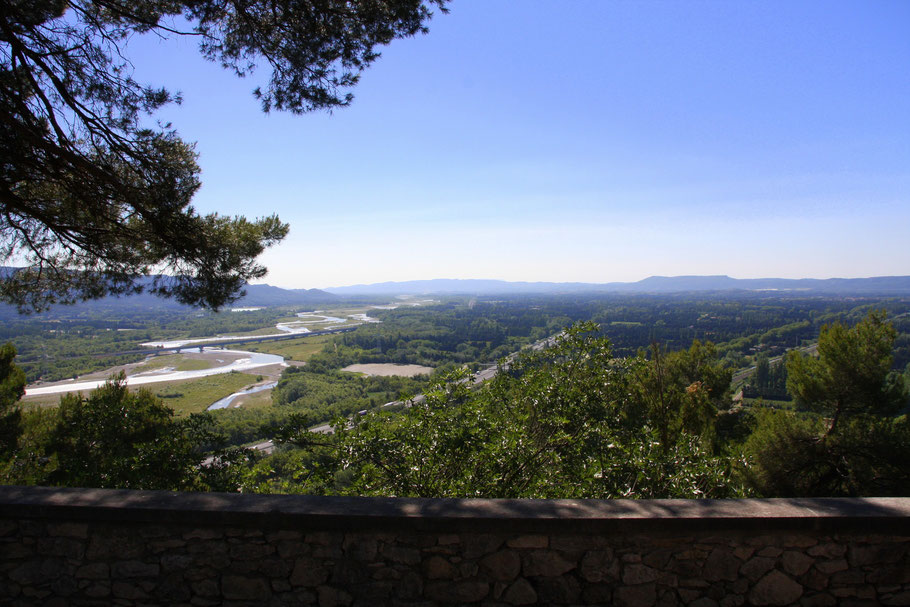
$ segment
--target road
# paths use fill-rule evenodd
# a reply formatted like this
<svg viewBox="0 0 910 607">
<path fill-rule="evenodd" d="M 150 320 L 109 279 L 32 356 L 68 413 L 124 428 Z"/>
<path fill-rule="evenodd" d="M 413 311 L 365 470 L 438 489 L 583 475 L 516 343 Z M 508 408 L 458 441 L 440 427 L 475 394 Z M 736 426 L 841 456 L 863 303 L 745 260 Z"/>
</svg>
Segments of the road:
<svg viewBox="0 0 910 607">
<path fill-rule="evenodd" d="M 754 373 L 756 367 L 754 366 L 738 371 L 734 374 L 731 381 L 731 385 L 734 385 L 744 381 Z M 817 351 L 817 344 L 813 344 L 811 345 L 797 348 L 794 350 L 809 354 L 815 354 Z M 769 365 L 775 365 L 781 362 L 785 355 L 781 355 L 768 359 Z"/>
</svg>

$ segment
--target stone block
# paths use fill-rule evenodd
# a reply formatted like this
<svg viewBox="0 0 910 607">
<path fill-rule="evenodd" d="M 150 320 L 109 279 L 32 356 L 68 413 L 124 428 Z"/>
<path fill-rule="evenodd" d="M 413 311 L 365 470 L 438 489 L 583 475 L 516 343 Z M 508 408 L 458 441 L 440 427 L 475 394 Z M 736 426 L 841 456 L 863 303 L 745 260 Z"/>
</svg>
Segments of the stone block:
<svg viewBox="0 0 910 607">
<path fill-rule="evenodd" d="M 527 577 L 538 576 L 552 577 L 562 575 L 576 567 L 576 563 L 567 559 L 558 552 L 543 550 L 536 550 L 525 554 L 522 556 L 522 569 L 523 575 Z"/>
<path fill-rule="evenodd" d="M 329 545 L 313 545 L 311 551 L 311 555 L 316 558 L 325 559 L 339 559 L 343 558 L 343 551 L 340 544 L 333 544 Z"/>
<path fill-rule="evenodd" d="M 255 569 L 267 577 L 272 578 L 286 578 L 291 570 L 291 566 L 287 560 L 272 557 L 263 559 L 255 563 Z"/>
<path fill-rule="evenodd" d="M 780 571 L 774 570 L 763 577 L 753 588 L 749 595 L 749 600 L 753 605 L 762 606 L 768 605 L 781 606 L 794 604 L 803 596 L 803 587 Z"/>
<path fill-rule="evenodd" d="M 317 589 L 318 601 L 319 607 L 339 607 L 351 605 L 353 601 L 353 597 L 343 590 L 327 586 L 321 586 Z"/>
<path fill-rule="evenodd" d="M 642 557 L 642 562 L 651 567 L 658 569 L 664 569 L 673 555 L 672 550 L 664 548 L 652 551 L 649 552 Z"/>
<path fill-rule="evenodd" d="M 255 544 L 243 543 L 245 544 L 234 545 L 230 547 L 229 551 L 230 557 L 234 560 L 258 560 L 275 553 L 275 547 L 268 544 Z"/>
<path fill-rule="evenodd" d="M 409 547 L 394 545 L 384 545 L 381 551 L 383 558 L 393 562 L 408 565 L 418 565 L 421 561 L 421 555 L 418 549 Z"/>
<path fill-rule="evenodd" d="M 614 604 L 618 607 L 649 607 L 655 604 L 657 599 L 656 586 L 652 584 L 635 586 L 623 586 L 616 589 L 614 593 Z"/>
<path fill-rule="evenodd" d="M 815 568 L 824 575 L 829 575 L 839 571 L 847 570 L 848 566 L 846 559 L 833 560 L 819 561 L 815 563 Z"/>
<path fill-rule="evenodd" d="M 479 566 L 476 562 L 472 561 L 461 562 L 458 566 L 458 577 L 462 579 L 476 576 L 479 570 Z"/>
<path fill-rule="evenodd" d="M 829 576 L 820 572 L 816 568 L 811 568 L 808 572 L 801 577 L 801 582 L 806 586 L 812 589 L 819 591 L 827 589 L 829 580 Z"/>
<path fill-rule="evenodd" d="M 851 586 L 862 585 L 865 581 L 865 574 L 862 570 L 856 569 L 849 569 L 837 572 L 831 575 L 829 583 L 830 587 L 845 586 Z"/>
<path fill-rule="evenodd" d="M 555 550 L 567 552 L 585 551 L 604 547 L 607 539 L 600 535 L 594 535 L 556 535 L 549 538 L 549 548 Z"/>
<path fill-rule="evenodd" d="M 846 553 L 847 549 L 845 546 L 831 542 L 827 542 L 809 548 L 807 552 L 810 556 L 821 557 L 830 559 L 834 559 L 842 556 Z"/>
<path fill-rule="evenodd" d="M 677 592 L 682 601 L 686 604 L 693 602 L 702 596 L 703 593 L 701 591 L 689 588 L 679 588 Z"/>
<path fill-rule="evenodd" d="M 121 581 L 114 581 L 112 584 L 111 593 L 114 598 L 125 599 L 132 601 L 144 600 L 149 598 L 148 594 L 143 589 L 132 583 Z"/>
<path fill-rule="evenodd" d="M 864 566 L 898 562 L 903 558 L 908 549 L 906 545 L 897 543 L 890 543 L 881 545 L 854 545 L 849 548 L 848 557 L 848 561 L 852 567 L 859 567 Z"/>
<path fill-rule="evenodd" d="M 682 577 L 693 578 L 702 576 L 703 570 L 701 564 L 696 561 L 690 560 L 677 561 L 675 558 L 670 561 L 666 567 L 667 571 L 675 573 Z"/>
<path fill-rule="evenodd" d="M 784 538 L 783 542 L 781 545 L 786 548 L 798 548 L 802 549 L 809 548 L 816 545 L 819 541 L 815 538 L 807 535 L 789 535 Z"/>
<path fill-rule="evenodd" d="M 110 569 L 107 563 L 92 563 L 81 566 L 75 571 L 75 578 L 78 579 L 97 580 L 108 579 L 110 576 Z"/>
<path fill-rule="evenodd" d="M 196 539 L 208 540 L 211 539 L 219 539 L 223 537 L 224 531 L 219 528 L 196 528 L 187 531 L 182 534 L 182 536 L 185 540 Z"/>
<path fill-rule="evenodd" d="M 36 555 L 36 545 L 26 545 L 23 543 L 11 543 L 7 542 L 0 545 L 0 560 L 10 562 L 26 560 Z"/>
<path fill-rule="evenodd" d="M 346 557 L 366 562 L 374 560 L 378 551 L 378 544 L 376 540 L 372 538 L 349 534 L 344 540 L 342 548 Z"/>
<path fill-rule="evenodd" d="M 173 528 L 163 525 L 143 525 L 139 530 L 139 534 L 144 538 L 149 539 L 166 537 L 170 537 L 174 532 Z"/>
<path fill-rule="evenodd" d="M 774 568 L 775 562 L 774 558 L 755 556 L 741 566 L 740 570 L 740 574 L 745 576 L 753 582 L 757 581 L 769 571 Z"/>
<path fill-rule="evenodd" d="M 481 559 L 480 564 L 481 568 L 493 579 L 499 581 L 508 582 L 517 578 L 521 570 L 521 560 L 517 552 L 513 550 L 502 550 L 495 553 L 487 555 Z"/>
<path fill-rule="evenodd" d="M 290 583 L 294 586 L 315 587 L 325 583 L 329 575 L 329 571 L 324 567 L 320 561 L 308 558 L 299 558 L 295 563 L 294 569 L 290 576 Z"/>
<path fill-rule="evenodd" d="M 281 558 L 290 558 L 306 554 L 307 545 L 299 540 L 280 540 L 275 544 L 277 553 Z"/>
<path fill-rule="evenodd" d="M 157 554 L 184 547 L 187 544 L 185 540 L 178 538 L 168 538 L 164 539 L 156 539 L 148 542 L 147 545 L 150 551 Z"/>
<path fill-rule="evenodd" d="M 19 527 L 17 522 L 12 520 L 0 520 L 0 537 L 12 536 L 17 532 Z"/>
<path fill-rule="evenodd" d="M 770 546 L 759 550 L 757 554 L 758 556 L 775 558 L 779 556 L 783 553 L 783 549 L 774 546 Z"/>
<path fill-rule="evenodd" d="M 78 588 L 76 580 L 70 575 L 64 575 L 52 580 L 51 579 L 50 588 L 54 596 L 63 597 L 67 597 L 76 592 Z"/>
<path fill-rule="evenodd" d="M 837 600 L 829 594 L 825 593 L 821 593 L 817 594 L 814 594 L 810 596 L 805 596 L 800 600 L 800 605 L 804 607 L 829 607 L 837 604 Z"/>
<path fill-rule="evenodd" d="M 659 571 L 641 563 L 632 563 L 624 566 L 622 574 L 622 580 L 624 584 L 633 585 L 655 582 L 659 576 Z"/>
<path fill-rule="evenodd" d="M 147 549 L 147 543 L 138 537 L 115 534 L 110 535 L 98 533 L 91 537 L 85 556 L 88 560 L 101 560 L 109 558 L 122 559 L 134 559 L 143 557 Z"/>
<path fill-rule="evenodd" d="M 866 581 L 873 584 L 910 584 L 910 563 L 903 563 L 894 565 L 885 565 L 873 568 L 866 576 Z"/>
<path fill-rule="evenodd" d="M 222 596 L 226 599 L 230 600 L 266 602 L 271 595 L 271 589 L 266 580 L 256 577 L 249 577 L 230 575 L 226 575 L 221 579 Z"/>
<path fill-rule="evenodd" d="M 364 583 L 370 578 L 368 568 L 364 564 L 358 561 L 344 560 L 336 563 L 331 573 L 330 580 L 331 585 L 342 588 L 353 588 L 360 584 Z"/>
<path fill-rule="evenodd" d="M 401 599 L 409 600 L 419 598 L 423 593 L 424 582 L 420 575 L 413 571 L 407 571 L 401 577 L 396 586 L 396 590 L 395 597 Z"/>
<path fill-rule="evenodd" d="M 270 544 L 274 544 L 282 542 L 295 542 L 300 543 L 304 536 L 298 531 L 284 529 L 282 530 L 278 530 L 267 533 L 265 537 L 266 542 Z M 228 535 L 235 535 L 230 530 Z M 236 535 L 243 535 L 241 532 Z"/>
<path fill-rule="evenodd" d="M 502 596 L 503 601 L 511 605 L 523 605 L 536 604 L 538 601 L 538 596 L 532 585 L 525 578 L 519 578 L 506 589 Z"/>
<path fill-rule="evenodd" d="M 448 581 L 436 581 L 425 583 L 424 596 L 430 600 L 439 603 L 468 603 L 481 601 L 490 593 L 490 584 L 485 581 L 476 580 Z"/>
<path fill-rule="evenodd" d="M 66 523 L 48 523 L 47 528 L 48 535 L 59 537 L 68 537 L 82 539 L 88 539 L 88 525 L 84 523 L 64 522 Z M 3 535 L 1 527 L 0 529 L 0 536 Z"/>
<path fill-rule="evenodd" d="M 147 592 L 154 592 L 155 596 L 159 603 L 168 604 L 183 602 L 190 599 L 192 595 L 189 587 L 185 581 L 181 572 L 174 572 L 163 575 L 157 579 L 157 587 L 154 583 L 146 581 L 140 581 L 140 586 Z"/>
<path fill-rule="evenodd" d="M 371 580 L 352 588 L 346 588 L 355 599 L 355 604 L 360 604 L 364 601 L 368 604 L 378 605 L 388 602 L 392 597 L 396 589 L 396 582 L 391 580 Z"/>
<path fill-rule="evenodd" d="M 612 550 L 608 549 L 604 550 L 596 550 L 587 552 L 580 563 L 580 574 L 586 581 L 594 583 L 619 579 L 620 567 L 619 561 L 615 558 Z"/>
<path fill-rule="evenodd" d="M 503 545 L 503 540 L 501 536 L 490 534 L 470 534 L 462 536 L 462 543 L 463 547 L 461 556 L 468 559 L 475 559 L 498 550 Z"/>
<path fill-rule="evenodd" d="M 64 573 L 66 568 L 63 561 L 57 558 L 43 558 L 41 559 L 28 561 L 9 571 L 9 579 L 18 584 L 25 587 L 39 585 L 48 581 L 55 579 Z"/>
<path fill-rule="evenodd" d="M 457 574 L 456 568 L 446 559 L 435 555 L 430 557 L 423 562 L 422 567 L 424 574 L 428 580 L 451 580 L 455 578 Z"/>
<path fill-rule="evenodd" d="M 743 546 L 737 546 L 733 551 L 733 555 L 737 558 L 742 561 L 747 561 L 753 555 L 755 551 L 755 547 Z"/>
<path fill-rule="evenodd" d="M 120 561 L 112 564 L 111 569 L 111 578 L 116 579 L 139 577 L 155 577 L 159 575 L 160 569 L 159 565 L 140 561 Z"/>
<path fill-rule="evenodd" d="M 110 584 L 107 582 L 97 582 L 87 587 L 83 592 L 84 595 L 90 598 L 97 599 L 102 599 L 110 596 L 111 590 Z"/>
<path fill-rule="evenodd" d="M 214 555 L 227 555 L 229 550 L 228 544 L 222 541 L 192 541 L 187 544 L 185 551 L 189 554 L 196 554 L 209 556 Z"/>
<path fill-rule="evenodd" d="M 565 575 L 557 577 L 543 577 L 535 580 L 539 601 L 543 604 L 576 604 L 581 594 L 581 588 L 579 583 L 575 577 L 571 575 Z"/>
<path fill-rule="evenodd" d="M 586 583 L 582 585 L 582 604 L 607 605 L 612 604 L 614 585 L 606 583 Z"/>
<path fill-rule="evenodd" d="M 807 572 L 814 562 L 814 559 L 801 552 L 792 550 L 784 553 L 780 560 L 783 570 L 793 576 L 800 576 Z"/>
<path fill-rule="evenodd" d="M 542 535 L 521 535 L 507 540 L 506 544 L 511 548 L 535 549 L 546 548 L 549 546 L 549 540 L 548 536 Z"/>
<path fill-rule="evenodd" d="M 715 581 L 720 580 L 734 581 L 738 578 L 738 573 L 741 563 L 738 559 L 734 558 L 727 549 L 715 548 L 706 559 L 704 569 L 704 575 L 707 580 Z"/>
<path fill-rule="evenodd" d="M 437 541 L 437 545 L 444 546 L 450 546 L 455 545 L 460 543 L 461 541 L 460 537 L 456 534 L 443 534 L 438 536 Z"/>
</svg>

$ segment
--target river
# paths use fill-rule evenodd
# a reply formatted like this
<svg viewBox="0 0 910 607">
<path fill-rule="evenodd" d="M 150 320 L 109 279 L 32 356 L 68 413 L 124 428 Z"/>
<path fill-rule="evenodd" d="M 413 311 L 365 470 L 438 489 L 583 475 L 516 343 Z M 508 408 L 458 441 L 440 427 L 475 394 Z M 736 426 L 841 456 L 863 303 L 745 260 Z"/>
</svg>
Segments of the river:
<svg viewBox="0 0 910 607">
<path fill-rule="evenodd" d="M 207 348 L 204 344 L 215 344 L 219 342 L 244 340 L 255 341 L 265 336 L 224 336 L 148 342 L 141 344 L 146 347 L 167 349 L 180 348 L 192 348 L 193 352 L 217 358 L 218 354 L 228 353 L 242 356 L 229 364 L 200 370 L 186 371 L 175 371 L 170 368 L 160 369 L 127 375 L 126 383 L 131 386 L 192 379 L 235 371 L 243 372 L 275 364 L 285 365 L 283 356 L 236 350 L 228 350 L 217 348 Z M 347 322 L 347 319 L 321 314 L 321 310 L 301 312 L 295 315 L 302 320 L 278 323 L 274 326 L 279 335 L 296 334 L 304 335 L 312 331 L 303 324 L 323 323 L 331 325 Z M 108 379 L 100 380 L 60 382 L 51 385 L 30 387 L 26 389 L 25 396 L 32 396 L 94 390 L 104 384 Z M 348 314 L 349 318 L 370 323 L 379 321 L 362 314 Z"/>
<path fill-rule="evenodd" d="M 126 380 L 127 385 L 133 386 L 172 381 L 192 379 L 235 371 L 242 372 L 247 372 L 257 368 L 278 364 L 284 364 L 284 357 L 277 355 L 235 350 L 228 350 L 213 348 L 205 348 L 202 353 L 207 354 L 214 358 L 228 353 L 242 356 L 228 364 L 200 370 L 182 371 L 175 371 L 167 369 L 145 372 L 134 375 L 127 375 Z M 108 380 L 76 381 L 46 386 L 33 387 L 26 390 L 26 396 L 42 395 L 91 390 L 100 387 Z"/>
<path fill-rule="evenodd" d="M 277 385 L 278 382 L 269 382 L 264 384 L 258 385 L 232 394 L 217 401 L 208 407 L 207 410 L 214 410 L 227 408 L 237 398 L 246 395 L 256 393 L 273 388 Z"/>
</svg>

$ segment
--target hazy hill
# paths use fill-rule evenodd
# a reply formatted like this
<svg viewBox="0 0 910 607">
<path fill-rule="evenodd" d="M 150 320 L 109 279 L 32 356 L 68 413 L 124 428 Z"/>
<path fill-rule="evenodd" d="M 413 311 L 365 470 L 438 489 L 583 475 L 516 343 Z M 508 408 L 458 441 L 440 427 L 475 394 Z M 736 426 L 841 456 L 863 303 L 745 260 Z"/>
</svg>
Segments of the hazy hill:
<svg viewBox="0 0 910 607">
<path fill-rule="evenodd" d="M 512 282 L 497 280 L 463 279 L 441 279 L 380 283 L 329 288 L 324 291 L 337 295 L 409 295 L 444 294 L 484 295 L 533 293 L 540 294 L 597 292 L 660 293 L 728 291 L 754 291 L 769 290 L 789 292 L 810 292 L 832 295 L 885 294 L 910 295 L 910 276 L 845 279 L 785 279 L 773 278 L 751 279 L 737 279 L 722 275 L 718 276 L 684 276 L 670 277 L 654 276 L 635 282 L 590 283 L 522 282 Z"/>
</svg>

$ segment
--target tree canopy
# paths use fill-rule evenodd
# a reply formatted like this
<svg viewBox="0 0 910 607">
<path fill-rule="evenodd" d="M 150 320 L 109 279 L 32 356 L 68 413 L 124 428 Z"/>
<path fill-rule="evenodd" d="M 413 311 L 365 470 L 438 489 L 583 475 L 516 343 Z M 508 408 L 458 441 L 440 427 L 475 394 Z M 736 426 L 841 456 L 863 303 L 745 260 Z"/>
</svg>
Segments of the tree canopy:
<svg viewBox="0 0 910 607">
<path fill-rule="evenodd" d="M 135 81 L 126 52 L 131 35 L 194 36 L 203 56 L 243 76 L 262 66 L 272 71 L 266 87 L 253 91 L 265 111 L 282 110 L 298 113 L 349 105 L 359 74 L 379 56 L 376 47 L 423 31 L 434 6 L 445 12 L 448 0 L 252 0 L 244 3 L 215 0 L 11 0 L 0 4 L 0 260 L 26 266 L 0 276 L 0 299 L 17 305 L 21 311 L 38 311 L 50 305 L 148 289 L 187 304 L 217 308 L 237 297 L 246 281 L 263 276 L 267 270 L 255 261 L 263 249 L 283 240 L 289 228 L 274 215 L 253 220 L 199 213 L 189 204 L 201 181 L 193 145 L 182 140 L 168 123 L 150 127 L 146 118 L 168 103 L 179 102 L 178 94 Z M 148 274 L 158 275 L 150 284 L 139 279 Z"/>
<path fill-rule="evenodd" d="M 748 475 L 751 483 L 761 494 L 779 496 L 826 496 L 907 495 L 910 490 L 910 473 L 906 464 L 910 453 L 910 423 L 905 415 L 908 393 L 902 377 L 892 369 L 895 330 L 882 312 L 870 312 L 866 318 L 852 327 L 839 323 L 823 326 L 819 337 L 817 358 L 792 350 L 787 357 L 787 387 L 802 412 L 767 411 L 758 416 L 756 429 L 745 444 L 753 459 Z"/>
<path fill-rule="evenodd" d="M 279 489 L 316 493 L 420 497 L 583 498 L 732 497 L 741 491 L 732 478 L 735 459 L 716 450 L 696 432 L 711 436 L 718 412 L 711 395 L 721 402 L 729 384 L 729 373 L 715 361 L 713 345 L 697 343 L 691 350 L 666 356 L 666 369 L 645 371 L 652 361 L 615 358 L 608 338 L 600 336 L 597 324 L 582 322 L 566 330 L 550 348 L 524 351 L 479 388 L 463 370 L 445 378 L 398 415 L 381 409 L 337 424 L 332 437 L 309 433 L 305 419 L 298 419 L 275 438 L 303 447 L 306 453 L 295 461 L 282 460 L 282 467 L 296 467 L 294 488 L 284 485 Z M 252 480 L 255 490 L 270 490 L 271 470 Z M 663 372 L 667 380 L 659 387 L 641 378 Z M 665 409 L 649 406 L 658 400 L 657 389 L 672 407 Z M 692 402 L 702 418 L 693 423 Z"/>
<path fill-rule="evenodd" d="M 13 362 L 16 355 L 15 348 L 10 344 L 0 345 L 0 458 L 10 453 L 16 449 L 20 430 L 20 413 L 17 404 L 25 391 L 26 380 L 24 372 Z"/>
<path fill-rule="evenodd" d="M 830 417 L 831 421 L 827 434 L 834 434 L 842 418 L 866 414 L 893 415 L 905 405 L 907 397 L 901 376 L 892 372 L 894 342 L 897 334 L 882 312 L 871 312 L 866 319 L 852 327 L 837 323 L 821 328 L 818 344 L 818 357 L 810 357 L 792 350 L 787 357 L 788 378 L 787 386 L 798 404 L 811 411 Z"/>
</svg>

